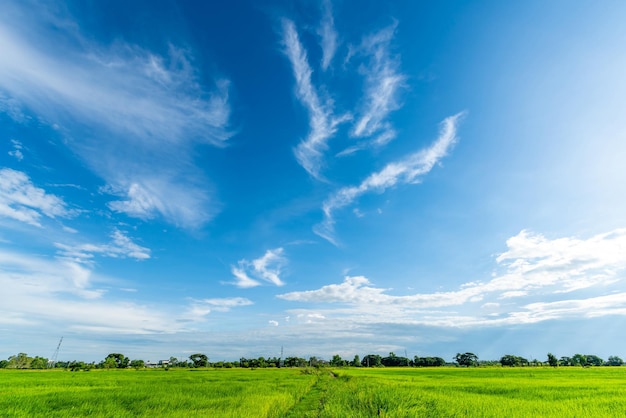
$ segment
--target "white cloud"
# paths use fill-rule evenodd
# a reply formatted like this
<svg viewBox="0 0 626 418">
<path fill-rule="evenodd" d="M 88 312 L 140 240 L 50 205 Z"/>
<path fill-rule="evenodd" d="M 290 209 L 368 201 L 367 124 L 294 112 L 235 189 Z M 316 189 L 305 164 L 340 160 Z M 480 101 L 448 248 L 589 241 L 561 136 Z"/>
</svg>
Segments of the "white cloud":
<svg viewBox="0 0 626 418">
<path fill-rule="evenodd" d="M 322 13 L 323 13 L 321 22 L 317 32 L 320 37 L 321 42 L 322 54 L 321 68 L 325 71 L 328 69 L 338 47 L 338 35 L 336 29 L 335 31 L 332 7 L 330 0 L 324 0 L 322 3 Z"/>
<path fill-rule="evenodd" d="M 261 283 L 258 281 L 249 277 L 245 270 L 245 267 L 239 267 L 232 266 L 231 271 L 235 279 L 234 283 L 237 287 L 244 288 L 249 288 L 259 286 Z M 239 265 L 241 266 L 241 260 Z"/>
<path fill-rule="evenodd" d="M 294 23 L 286 18 L 282 22 L 284 52 L 290 61 L 296 82 L 296 96 L 307 109 L 309 114 L 309 124 L 310 130 L 308 135 L 294 150 L 297 161 L 309 174 L 316 178 L 320 178 L 320 173 L 323 163 L 323 152 L 328 148 L 327 141 L 336 133 L 337 125 L 349 119 L 348 115 L 337 117 L 333 116 L 332 101 L 328 100 L 323 103 L 311 80 L 312 71 L 307 60 L 307 53 L 300 41 Z"/>
<path fill-rule="evenodd" d="M 137 46 L 119 41 L 109 46 L 99 45 L 81 35 L 79 27 L 68 18 L 54 13 L 43 3 L 25 10 L 15 1 L 0 20 L 0 46 L 4 59 L 0 61 L 0 92 L 51 125 L 58 125 L 67 138 L 66 143 L 99 175 L 108 182 L 114 192 L 125 194 L 127 199 L 121 203 L 112 203 L 114 208 L 129 215 L 146 218 L 146 214 L 162 216 L 169 222 L 188 228 L 196 227 L 212 218 L 215 207 L 200 169 L 192 163 L 192 146 L 199 143 L 222 146 L 232 133 L 229 129 L 230 108 L 228 95 L 229 80 L 217 79 L 213 88 L 200 85 L 198 70 L 192 66 L 191 52 L 171 45 L 167 56 L 161 56 Z M 140 191 L 133 190 L 133 185 L 139 185 Z M 172 194 L 182 199 L 171 199 Z"/>
<path fill-rule="evenodd" d="M 23 160 L 24 156 L 22 152 L 23 146 L 20 141 L 19 141 L 12 139 L 11 142 L 13 146 L 13 150 L 8 152 L 8 156 L 9 155 L 15 158 L 19 161 Z"/>
<path fill-rule="evenodd" d="M 357 186 L 344 187 L 339 190 L 329 197 L 323 204 L 324 220 L 314 227 L 314 232 L 332 243 L 337 244 L 334 235 L 334 212 L 351 204 L 362 195 L 373 191 L 381 193 L 397 184 L 411 184 L 419 182 L 420 177 L 428 173 L 449 151 L 456 141 L 456 134 L 458 122 L 465 113 L 460 113 L 447 118 L 442 122 L 439 137 L 432 145 L 397 162 L 387 164 L 381 171 L 371 174 Z"/>
<path fill-rule="evenodd" d="M 599 234 L 588 239 L 570 238 L 548 239 L 540 235 L 524 231 L 507 241 L 508 250 L 497 257 L 496 262 L 505 270 L 486 282 L 475 281 L 463 284 L 456 290 L 445 292 L 423 293 L 404 295 L 390 295 L 388 289 L 374 287 L 368 279 L 362 276 L 346 277 L 342 283 L 327 285 L 315 290 L 293 292 L 277 295 L 281 299 L 297 302 L 318 304 L 322 303 L 340 306 L 321 311 L 304 309 L 290 311 L 299 315 L 322 314 L 331 320 L 340 319 L 349 323 L 382 323 L 423 324 L 435 326 L 479 326 L 536 322 L 550 319 L 612 315 L 626 315 L 626 293 L 620 293 L 571 299 L 553 300 L 573 291 L 585 288 L 593 288 L 597 292 L 602 292 L 609 285 L 625 279 L 626 265 L 626 229 L 618 229 L 607 233 Z M 519 300 L 536 301 L 521 305 Z M 495 301 L 506 299 L 506 306 Z M 486 299 L 485 304 L 476 305 Z M 545 298 L 553 299 L 544 303 Z"/>
<path fill-rule="evenodd" d="M 232 266 L 231 271 L 235 279 L 234 283 L 237 287 L 246 288 L 253 287 L 261 285 L 263 281 L 279 286 L 285 285 L 280 277 L 282 270 L 287 262 L 283 248 L 269 249 L 264 255 L 251 261 L 243 259 L 238 262 L 238 266 Z"/>
<path fill-rule="evenodd" d="M 98 298 L 103 294 L 102 290 L 92 288 L 93 275 L 90 269 L 77 262 L 66 259 L 50 259 L 25 255 L 16 252 L 0 249 L 0 277 L 4 283 L 3 289 L 11 288 L 16 292 L 22 292 L 26 295 L 43 295 L 61 293 L 73 294 L 83 298 L 91 299 Z"/>
<path fill-rule="evenodd" d="M 592 317 L 612 315 L 626 315 L 626 293 L 620 293 L 584 299 L 576 299 L 564 300 L 553 302 L 540 302 L 529 304 L 524 306 L 524 311 L 512 313 L 508 322 L 530 323 L 538 322 L 550 319 Z"/>
<path fill-rule="evenodd" d="M 229 312 L 231 309 L 243 306 L 248 306 L 253 304 L 253 302 L 247 298 L 237 297 L 231 298 L 214 298 L 197 300 L 193 300 L 188 310 L 188 317 L 197 320 L 207 315 L 212 312 Z"/>
<path fill-rule="evenodd" d="M 398 71 L 400 65 L 399 58 L 391 54 L 390 47 L 397 25 L 396 21 L 390 26 L 364 38 L 359 48 L 355 49 L 357 54 L 366 55 L 369 59 L 366 65 L 361 66 L 360 70 L 365 79 L 365 98 L 363 108 L 352 130 L 352 134 L 357 137 L 369 137 L 379 132 L 379 137 L 372 143 L 379 146 L 385 144 L 395 137 L 395 132 L 385 120 L 390 113 L 400 107 L 398 100 L 398 91 L 405 86 L 406 76 Z"/>
<path fill-rule="evenodd" d="M 46 193 L 46 191 L 33 185 L 30 179 L 25 173 L 6 168 L 0 169 L 0 215 L 38 227 L 42 226 L 40 222 L 42 215 L 52 218 L 61 217 L 67 217 L 72 215 L 72 211 L 68 209 L 66 203 L 60 198 L 54 195 Z"/>
<path fill-rule="evenodd" d="M 190 317 L 181 307 L 162 305 L 156 307 L 123 300 L 114 300 L 112 295 L 106 292 L 101 285 L 120 280 L 100 276 L 90 265 L 62 257 L 51 258 L 24 254 L 0 247 L 0 286 L 3 290 L 0 308 L 0 323 L 15 325 L 57 327 L 71 331 L 78 331 L 99 334 L 151 334 L 180 332 L 193 330 L 194 322 L 199 322 L 203 319 L 198 316 Z M 243 306 L 253 303 L 243 298 L 227 298 L 202 300 L 199 304 L 223 311 L 238 306 Z M 126 292 L 136 292 L 132 289 L 120 289 Z"/>
<path fill-rule="evenodd" d="M 269 325 L 276 327 L 279 326 L 279 322 L 274 320 L 270 320 L 268 321 Z"/>
<path fill-rule="evenodd" d="M 115 228 L 111 235 L 111 242 L 107 244 L 88 244 L 70 245 L 59 243 L 54 244 L 59 250 L 59 255 L 82 263 L 88 262 L 93 258 L 95 254 L 107 257 L 118 258 L 133 258 L 139 260 L 150 259 L 150 249 L 140 246 L 132 241 L 125 233 Z"/>
</svg>

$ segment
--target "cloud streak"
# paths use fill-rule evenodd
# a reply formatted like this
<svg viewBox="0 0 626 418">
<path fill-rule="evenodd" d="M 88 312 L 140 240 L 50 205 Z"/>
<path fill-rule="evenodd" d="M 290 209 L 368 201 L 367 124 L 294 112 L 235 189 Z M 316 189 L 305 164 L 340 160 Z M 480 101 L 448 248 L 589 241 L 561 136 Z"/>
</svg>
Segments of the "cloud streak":
<svg viewBox="0 0 626 418">
<path fill-rule="evenodd" d="M 287 19 L 282 19 L 282 29 L 284 52 L 291 64 L 296 83 L 296 97 L 306 107 L 309 114 L 309 133 L 305 139 L 300 142 L 294 151 L 298 163 L 312 176 L 319 179 L 323 163 L 323 154 L 328 148 L 327 141 L 337 132 L 337 125 L 349 119 L 349 114 L 337 118 L 333 115 L 331 99 L 323 103 L 312 82 L 312 70 L 308 62 L 306 51 L 300 40 L 293 22 Z"/>
<path fill-rule="evenodd" d="M 324 214 L 324 220 L 314 227 L 314 232 L 323 238 L 336 245 L 337 243 L 334 232 L 334 213 L 338 210 L 350 205 L 361 196 L 367 193 L 374 192 L 382 193 L 386 190 L 398 184 L 411 184 L 418 183 L 421 177 L 431 171 L 434 166 L 447 154 L 457 140 L 457 125 L 465 113 L 463 112 L 447 118 L 441 123 L 439 137 L 431 146 L 415 153 L 399 161 L 387 164 L 381 171 L 371 174 L 357 186 L 344 187 L 340 189 L 324 201 L 322 209 Z"/>
<path fill-rule="evenodd" d="M 613 315 L 626 315 L 626 297 L 623 292 L 584 298 L 563 298 L 564 294 L 583 289 L 595 289 L 601 291 L 612 284 L 623 280 L 626 267 L 626 229 L 618 229 L 586 239 L 568 237 L 550 240 L 541 235 L 523 231 L 507 240 L 507 250 L 496 258 L 497 264 L 505 270 L 487 282 L 472 282 L 463 284 L 456 290 L 446 292 L 424 293 L 397 296 L 388 293 L 390 289 L 374 287 L 368 278 L 362 276 L 346 277 L 342 283 L 323 286 L 319 289 L 281 294 L 279 298 L 294 302 L 337 305 L 341 307 L 321 311 L 329 320 L 364 321 L 416 324 L 451 327 L 466 326 L 493 326 L 497 325 L 531 323 L 553 319 Z M 304 309 L 296 312 L 321 312 Z M 544 298 L 561 300 L 538 301 Z"/>
<path fill-rule="evenodd" d="M 367 64 L 359 67 L 365 81 L 364 96 L 364 105 L 356 121 L 351 134 L 356 137 L 369 137 L 377 133 L 379 135 L 371 144 L 379 146 L 386 144 L 395 137 L 395 133 L 390 124 L 386 119 L 391 112 L 400 108 L 398 100 L 398 93 L 405 86 L 406 76 L 399 72 L 400 62 L 399 58 L 391 54 L 390 45 L 395 33 L 397 21 L 390 26 L 364 38 L 356 53 L 368 56 Z"/>
<path fill-rule="evenodd" d="M 68 139 L 67 143 L 115 192 L 127 195 L 126 204 L 113 204 L 114 209 L 141 218 L 157 214 L 171 223 L 184 227 L 196 227 L 209 220 L 213 214 L 204 208 L 213 206 L 199 169 L 193 165 L 190 148 L 199 143 L 223 146 L 232 133 L 230 129 L 229 80 L 218 77 L 211 88 L 199 84 L 198 70 L 193 67 L 190 51 L 170 45 L 167 56 L 161 56 L 138 46 L 121 42 L 108 46 L 96 44 L 82 36 L 77 25 L 65 16 L 57 16 L 44 5 L 39 5 L 26 12 L 14 3 L 0 22 L 0 45 L 4 58 L 0 63 L 0 91 L 12 107 L 21 106 L 59 129 Z M 172 191 L 183 197 L 182 202 L 170 198 Z"/>
<path fill-rule="evenodd" d="M 49 218 L 64 217 L 69 217 L 74 213 L 68 208 L 66 203 L 59 197 L 48 193 L 43 189 L 36 187 L 25 173 L 6 168 L 0 169 L 0 216 L 6 217 L 38 227 L 42 227 L 41 221 L 42 215 Z"/>
<path fill-rule="evenodd" d="M 141 246 L 135 243 L 122 231 L 115 229 L 111 235 L 111 242 L 108 244 L 90 244 L 70 245 L 59 243 L 54 243 L 59 251 L 60 256 L 83 263 L 90 263 L 95 255 L 116 258 L 133 258 L 137 260 L 145 260 L 150 258 L 150 249 Z"/>
<path fill-rule="evenodd" d="M 322 3 L 322 13 L 323 13 L 321 22 L 317 32 L 320 37 L 322 52 L 322 56 L 321 67 L 323 71 L 326 71 L 329 67 L 338 47 L 338 35 L 334 25 L 334 21 L 332 11 L 332 5 L 330 0 L 324 0 Z"/>
<path fill-rule="evenodd" d="M 240 260 L 237 266 L 231 266 L 231 272 L 235 280 L 234 284 L 238 287 L 243 288 L 247 288 L 259 286 L 264 282 L 272 284 L 276 286 L 283 286 L 284 282 L 280 277 L 283 269 L 287 262 L 283 248 L 269 249 L 264 255 L 251 261 L 244 259 Z"/>
<path fill-rule="evenodd" d="M 252 301 L 246 298 L 238 297 L 231 298 L 214 298 L 195 300 L 194 299 L 188 311 L 188 316 L 197 320 L 213 312 L 229 312 L 231 309 L 239 307 L 253 305 Z"/>
</svg>

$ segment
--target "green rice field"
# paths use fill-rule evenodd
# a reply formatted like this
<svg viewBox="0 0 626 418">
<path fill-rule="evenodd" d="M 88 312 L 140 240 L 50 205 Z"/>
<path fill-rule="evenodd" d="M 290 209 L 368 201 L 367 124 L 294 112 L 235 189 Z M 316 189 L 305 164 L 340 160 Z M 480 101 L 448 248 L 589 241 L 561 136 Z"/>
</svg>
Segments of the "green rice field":
<svg viewBox="0 0 626 418">
<path fill-rule="evenodd" d="M 572 368 L 412 368 L 279 369 L 111 370 L 94 370 L 89 372 L 0 370 L 0 417 L 159 417 L 462 417 L 626 417 L 626 367 Z"/>
</svg>

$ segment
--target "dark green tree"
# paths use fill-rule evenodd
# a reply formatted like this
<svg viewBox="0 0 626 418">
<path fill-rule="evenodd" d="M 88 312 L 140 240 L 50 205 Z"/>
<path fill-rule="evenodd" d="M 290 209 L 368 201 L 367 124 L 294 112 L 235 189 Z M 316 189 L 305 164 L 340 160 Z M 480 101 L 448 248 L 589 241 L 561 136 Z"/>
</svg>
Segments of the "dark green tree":
<svg viewBox="0 0 626 418">
<path fill-rule="evenodd" d="M 548 353 L 547 356 L 548 360 L 547 358 L 548 364 L 552 367 L 557 367 L 558 365 L 558 361 L 557 357 L 552 354 L 553 353 Z"/>
<path fill-rule="evenodd" d="M 587 355 L 583 357 L 585 357 L 585 361 L 584 366 L 601 366 L 604 364 L 604 360 L 599 357 L 595 355 Z"/>
<path fill-rule="evenodd" d="M 529 364 L 528 360 L 522 357 L 513 355 L 505 355 L 500 359 L 500 363 L 502 366 L 517 367 L 526 366 Z"/>
<path fill-rule="evenodd" d="M 386 367 L 403 367 L 408 366 L 410 365 L 410 361 L 408 358 L 404 357 L 397 356 L 394 352 L 390 352 L 388 356 L 381 359 L 381 363 Z"/>
<path fill-rule="evenodd" d="M 35 369 L 44 369 L 48 367 L 48 360 L 49 359 L 37 356 L 33 358 L 30 364 L 30 368 Z"/>
<path fill-rule="evenodd" d="M 356 367 L 361 367 L 361 363 L 359 355 L 355 355 L 353 361 L 351 362 L 351 366 Z"/>
<path fill-rule="evenodd" d="M 368 354 L 361 361 L 361 365 L 365 367 L 381 367 L 382 365 L 382 359 L 380 355 Z"/>
<path fill-rule="evenodd" d="M 412 363 L 413 367 L 439 367 L 444 366 L 446 362 L 443 358 L 439 357 L 421 357 L 415 356 Z"/>
<path fill-rule="evenodd" d="M 307 363 L 306 359 L 297 357 L 287 357 L 284 363 L 286 367 L 304 367 L 308 364 Z"/>
<path fill-rule="evenodd" d="M 342 359 L 340 355 L 336 354 L 337 355 L 334 355 L 330 362 L 330 365 L 334 367 L 342 367 L 347 366 L 347 361 Z"/>
<path fill-rule="evenodd" d="M 68 363 L 66 368 L 73 372 L 77 371 L 84 370 L 88 367 L 87 366 L 83 361 L 72 361 Z"/>
<path fill-rule="evenodd" d="M 192 362 L 193 363 L 193 367 L 197 368 L 202 367 L 207 367 L 208 365 L 208 357 L 204 354 L 200 353 L 196 353 L 189 356 L 189 358 Z"/>
<path fill-rule="evenodd" d="M 139 359 L 135 359 L 131 361 L 130 362 L 130 366 L 136 369 L 140 369 L 145 367 L 145 363 L 144 360 Z"/>
<path fill-rule="evenodd" d="M 8 360 L 0 360 L 0 369 L 5 368 L 8 366 L 9 362 Z"/>
<path fill-rule="evenodd" d="M 625 363 L 624 362 L 620 357 L 616 356 L 610 356 L 606 364 L 609 366 L 621 366 Z"/>
<path fill-rule="evenodd" d="M 454 359 L 459 366 L 466 367 L 473 367 L 478 365 L 478 357 L 475 353 L 467 352 L 462 354 L 461 353 L 457 353 L 454 358 Z"/>
<path fill-rule="evenodd" d="M 129 358 L 120 353 L 110 353 L 105 359 L 105 363 L 110 359 L 112 359 L 115 363 L 115 368 L 126 368 L 128 367 L 130 362 Z M 109 360 L 109 365 L 111 364 Z"/>
<path fill-rule="evenodd" d="M 571 362 L 573 366 L 585 366 L 587 361 L 586 358 L 586 356 L 581 354 L 576 354 L 571 358 Z"/>
</svg>

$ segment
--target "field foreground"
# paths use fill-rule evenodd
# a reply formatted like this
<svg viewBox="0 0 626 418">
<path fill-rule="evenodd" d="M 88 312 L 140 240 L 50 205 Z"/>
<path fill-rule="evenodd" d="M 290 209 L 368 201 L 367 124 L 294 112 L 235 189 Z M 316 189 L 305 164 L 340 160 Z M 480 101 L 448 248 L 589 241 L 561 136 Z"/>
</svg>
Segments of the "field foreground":
<svg viewBox="0 0 626 418">
<path fill-rule="evenodd" d="M 468 369 L 442 368 L 324 369 L 318 370 L 276 369 L 134 370 L 92 371 L 88 372 L 0 370 L 0 416 L 5 417 L 128 417 L 151 416 L 184 417 L 476 417 L 623 417 L 626 412 L 626 367 L 581 368 L 563 368 L 486 368 Z"/>
</svg>

